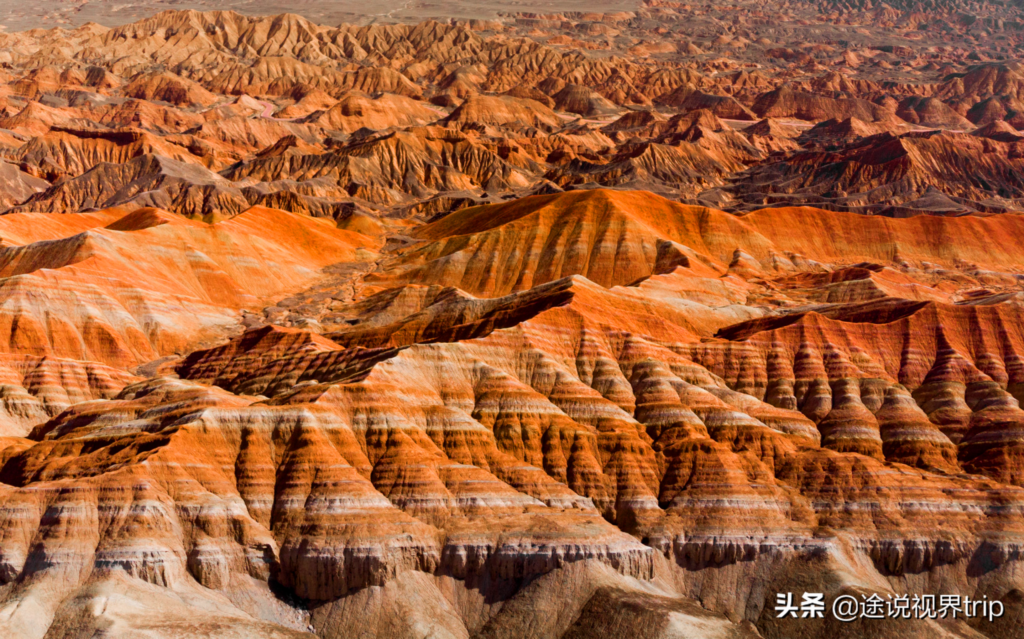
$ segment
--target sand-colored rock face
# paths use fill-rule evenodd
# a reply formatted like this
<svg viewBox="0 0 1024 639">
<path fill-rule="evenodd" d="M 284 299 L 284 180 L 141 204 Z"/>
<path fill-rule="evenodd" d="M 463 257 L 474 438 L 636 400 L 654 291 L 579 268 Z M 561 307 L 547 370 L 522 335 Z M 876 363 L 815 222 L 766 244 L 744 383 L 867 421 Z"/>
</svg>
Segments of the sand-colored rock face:
<svg viewBox="0 0 1024 639">
<path fill-rule="evenodd" d="M 9 336 L 0 367 L 3 374 L 0 443 L 0 600 L 6 636 L 84 636 L 100 628 L 229 636 L 413 636 L 426 626 L 437 636 L 588 636 L 608 623 L 632 624 L 647 636 L 790 636 L 771 611 L 776 591 L 923 593 L 938 579 L 951 591 L 1013 601 L 1023 526 L 1016 504 L 1024 501 L 1022 324 L 1016 247 L 1024 226 L 1020 216 L 881 218 L 803 208 L 768 209 L 740 217 L 639 192 L 595 190 L 542 196 L 460 210 L 399 234 L 380 225 L 368 237 L 298 214 L 257 207 L 214 225 L 151 208 L 65 215 L 20 213 L 1 217 Z M 934 632 L 974 633 L 958 620 Z M 799 632 L 823 638 L 829 627 L 810 624 Z M 1011 636 L 985 621 L 983 636 Z M 925 621 L 906 632 L 933 632 Z"/>
<path fill-rule="evenodd" d="M 434 9 L 415 2 L 351 24 L 309 17 L 338 3 L 306 3 L 297 14 L 252 17 L 229 11 L 168 11 L 127 24 L 0 33 L 0 639 L 97 637 L 527 637 L 851 639 L 863 637 L 1019 638 L 1024 510 L 1024 69 L 1018 61 L 1024 15 L 1013 3 L 745 2 L 730 8 L 648 0 L 628 11 L 564 10 L 386 24 Z M 864 624 L 776 616 L 777 594 L 952 594 L 1005 602 L 1000 620 L 879 620 Z M 108 10 L 88 2 L 60 19 Z"/>
</svg>

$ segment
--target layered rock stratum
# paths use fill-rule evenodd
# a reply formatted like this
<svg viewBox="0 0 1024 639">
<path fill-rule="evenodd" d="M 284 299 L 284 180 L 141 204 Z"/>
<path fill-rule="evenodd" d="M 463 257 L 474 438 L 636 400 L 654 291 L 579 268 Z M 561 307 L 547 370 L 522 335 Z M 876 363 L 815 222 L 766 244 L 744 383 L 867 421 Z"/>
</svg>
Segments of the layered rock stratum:
<svg viewBox="0 0 1024 639">
<path fill-rule="evenodd" d="M 165 12 L 129 25 L 0 33 L 0 637 L 450 637 L 1019 638 L 1024 586 L 1024 227 L 1024 71 L 1009 55 L 1023 34 L 1017 5 L 946 4 L 791 3 L 749 9 L 726 26 L 715 9 L 652 0 L 630 12 L 501 15 L 498 19 L 325 27 L 293 14 L 252 18 L 231 12 Z M 870 595 L 948 594 L 1005 602 L 1001 619 L 779 619 L 777 594 Z"/>
</svg>

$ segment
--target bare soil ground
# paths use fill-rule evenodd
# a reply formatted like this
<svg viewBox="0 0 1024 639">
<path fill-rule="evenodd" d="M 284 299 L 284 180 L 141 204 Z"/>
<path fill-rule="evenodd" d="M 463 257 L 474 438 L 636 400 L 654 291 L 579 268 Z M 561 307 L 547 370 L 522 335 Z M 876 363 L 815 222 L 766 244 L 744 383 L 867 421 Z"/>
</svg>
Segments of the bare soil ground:
<svg viewBox="0 0 1024 639">
<path fill-rule="evenodd" d="M 140 2 L 124 2 L 116 0 L 40 0 L 29 3 L 13 0 L 0 0 L 0 29 L 12 32 L 40 27 L 45 28 L 60 26 L 73 27 L 92 22 L 108 26 L 116 26 L 132 22 L 164 10 L 231 10 L 248 15 L 269 15 L 281 13 L 294 13 L 322 24 L 371 24 L 379 22 L 415 23 L 429 18 L 489 19 L 508 12 L 613 11 L 636 9 L 637 3 L 631 0 L 603 0 L 597 1 L 571 0 L 461 0 L 457 2 L 444 2 L 424 0 L 333 0 L 326 2 L 315 0 L 148 0 Z"/>
</svg>

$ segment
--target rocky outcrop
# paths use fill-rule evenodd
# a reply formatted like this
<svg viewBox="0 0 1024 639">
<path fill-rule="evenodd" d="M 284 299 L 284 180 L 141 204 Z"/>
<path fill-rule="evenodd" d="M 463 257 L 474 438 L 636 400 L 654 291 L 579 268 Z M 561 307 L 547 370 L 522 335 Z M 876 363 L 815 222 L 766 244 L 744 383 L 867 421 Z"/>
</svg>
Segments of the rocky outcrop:
<svg viewBox="0 0 1024 639">
<path fill-rule="evenodd" d="M 132 24 L 0 33 L 0 482 L 0 636 L 35 638 L 122 635 L 245 637 L 814 637 L 1010 637 L 1021 607 L 1024 487 L 1022 277 L 1021 65 L 1008 60 L 1021 45 L 1020 12 L 1012 3 L 798 2 L 720 7 L 651 0 L 629 12 L 559 11 L 386 25 L 434 10 L 420 3 L 349 26 L 315 2 L 296 8 L 305 14 L 251 17 L 232 11 L 168 11 Z M 772 608 L 780 593 L 837 595 L 953 594 L 1006 602 L 1001 621 L 892 619 L 837 625 L 834 619 L 781 619 Z M 109 11 L 92 3 L 53 24 Z"/>
<path fill-rule="evenodd" d="M 4 337 L 0 349 L 4 352 L 96 361 L 127 368 L 184 350 L 190 344 L 220 336 L 235 320 L 238 309 L 256 306 L 260 300 L 308 284 L 318 267 L 370 248 L 375 244 L 369 238 L 289 213 L 257 208 L 215 225 L 191 221 L 163 211 L 143 208 L 124 215 L 110 224 L 59 239 L 38 241 L 0 250 L 0 314 Z M 296 242 L 306 245 L 303 251 L 295 253 Z"/>
</svg>

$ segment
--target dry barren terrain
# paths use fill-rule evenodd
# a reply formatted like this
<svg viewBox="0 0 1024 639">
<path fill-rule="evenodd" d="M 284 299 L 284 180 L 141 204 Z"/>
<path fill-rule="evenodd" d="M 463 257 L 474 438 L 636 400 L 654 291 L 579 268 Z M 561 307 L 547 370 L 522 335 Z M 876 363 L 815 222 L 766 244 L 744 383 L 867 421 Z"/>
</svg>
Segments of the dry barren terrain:
<svg viewBox="0 0 1024 639">
<path fill-rule="evenodd" d="M 351 637 L 1018 638 L 1024 602 L 1024 81 L 1022 8 L 1000 2 L 778 2 L 717 6 L 650 0 L 639 6 L 487 5 L 196 5 L 201 11 L 90 2 L 13 8 L 0 47 L 0 638 L 149 637 Z M 1002 618 L 778 618 L 774 602 L 788 593 L 861 598 L 941 594 L 1004 602 Z"/>
</svg>

